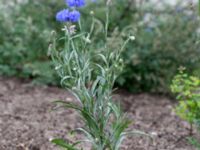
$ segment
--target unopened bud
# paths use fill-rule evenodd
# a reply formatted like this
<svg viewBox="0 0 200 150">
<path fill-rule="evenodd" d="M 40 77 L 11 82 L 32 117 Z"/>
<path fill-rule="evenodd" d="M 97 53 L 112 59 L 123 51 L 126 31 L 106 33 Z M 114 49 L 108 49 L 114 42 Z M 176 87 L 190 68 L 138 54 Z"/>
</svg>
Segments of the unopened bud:
<svg viewBox="0 0 200 150">
<path fill-rule="evenodd" d="M 102 106 L 99 106 L 99 109 L 102 110 Z"/>
<path fill-rule="evenodd" d="M 61 68 L 61 65 L 59 65 L 55 67 L 55 70 L 57 70 Z"/>
<path fill-rule="evenodd" d="M 109 70 L 110 69 L 106 68 L 105 71 L 108 72 Z"/>
<path fill-rule="evenodd" d="M 90 14 L 93 15 L 94 15 L 94 11 L 90 11 Z"/>
<path fill-rule="evenodd" d="M 135 36 L 130 36 L 130 38 L 129 36 L 130 40 L 134 41 L 135 40 Z"/>
<path fill-rule="evenodd" d="M 78 69 L 74 67 L 73 70 L 74 71 L 76 71 Z"/>
<path fill-rule="evenodd" d="M 91 43 L 91 40 L 88 38 L 85 39 L 86 43 Z"/>
<path fill-rule="evenodd" d="M 51 44 L 49 44 L 48 51 L 47 50 L 47 55 L 50 56 L 51 54 L 53 45 Z"/>
<path fill-rule="evenodd" d="M 72 90 L 76 90 L 76 87 L 72 87 Z"/>
<path fill-rule="evenodd" d="M 53 30 L 52 32 L 51 30 L 51 36 L 55 36 L 56 34 L 57 33 Z"/>
</svg>

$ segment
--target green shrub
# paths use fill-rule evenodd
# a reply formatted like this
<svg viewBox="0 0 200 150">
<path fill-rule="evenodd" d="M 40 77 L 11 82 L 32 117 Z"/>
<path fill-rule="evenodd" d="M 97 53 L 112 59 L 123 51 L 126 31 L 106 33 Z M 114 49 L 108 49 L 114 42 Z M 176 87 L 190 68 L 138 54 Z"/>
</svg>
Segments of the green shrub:
<svg viewBox="0 0 200 150">
<path fill-rule="evenodd" d="M 197 138 L 189 137 L 188 139 L 189 143 L 193 145 L 193 146 L 199 150 L 200 150 L 200 144 L 199 140 L 195 139 Z"/>
<path fill-rule="evenodd" d="M 177 98 L 179 100 L 179 104 L 176 108 L 176 113 L 183 119 L 187 121 L 192 124 L 200 121 L 200 78 L 194 76 L 190 76 L 181 70 L 179 74 L 175 76 L 172 82 L 171 88 L 172 92 L 178 95 Z"/>
<path fill-rule="evenodd" d="M 154 9 L 154 6 L 147 5 L 148 7 L 143 6 L 143 7 L 136 8 L 135 13 L 131 13 L 132 15 L 132 25 L 123 29 L 126 34 L 132 32 L 136 37 L 135 43 L 129 44 L 129 46 L 124 54 L 124 58 L 126 61 L 127 66 L 124 72 L 121 77 L 118 81 L 119 84 L 128 88 L 133 91 L 169 92 L 168 88 L 170 84 L 172 78 L 176 73 L 177 68 L 181 66 L 185 66 L 191 72 L 192 72 L 200 67 L 199 58 L 199 48 L 200 44 L 197 40 L 200 38 L 199 27 L 200 23 L 196 9 L 193 10 L 189 5 L 185 7 L 181 6 L 177 6 L 173 7 L 164 5 L 163 9 L 159 10 Z"/>
<path fill-rule="evenodd" d="M 176 114 L 181 118 L 189 122 L 191 126 L 190 131 L 190 136 L 193 134 L 193 125 L 195 125 L 200 132 L 200 78 L 194 76 L 190 76 L 182 70 L 180 70 L 180 73 L 175 76 L 172 82 L 171 89 L 173 93 L 177 94 L 177 98 L 179 101 L 179 102 L 175 109 Z M 194 137 L 189 137 L 189 142 L 198 148 L 200 148 L 200 142 L 196 139 Z"/>
<path fill-rule="evenodd" d="M 5 5 L 8 7 L 4 7 L 3 13 L 0 13 L 0 19 L 1 23 L 0 26 L 1 30 L 0 37 L 0 74 L 3 75 L 25 77 L 34 78 L 40 82 L 47 83 L 55 83 L 57 79 L 55 75 L 51 70 L 52 64 L 49 60 L 47 53 L 48 46 L 50 33 L 55 22 L 53 16 L 55 2 L 51 1 L 47 2 L 43 0 L 41 2 L 37 1 L 21 3 L 21 4 L 17 3 L 12 6 L 7 3 L 1 5 Z M 43 73 L 44 70 L 49 73 Z"/>
</svg>

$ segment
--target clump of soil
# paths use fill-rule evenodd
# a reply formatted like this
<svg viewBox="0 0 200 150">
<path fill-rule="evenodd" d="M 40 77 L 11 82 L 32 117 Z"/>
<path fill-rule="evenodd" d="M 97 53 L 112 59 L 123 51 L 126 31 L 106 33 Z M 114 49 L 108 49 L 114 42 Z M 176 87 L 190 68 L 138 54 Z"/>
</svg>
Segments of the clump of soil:
<svg viewBox="0 0 200 150">
<path fill-rule="evenodd" d="M 0 77 L 0 150 L 60 150 L 48 141 L 53 138 L 64 138 L 71 141 L 84 137 L 79 134 L 75 136 L 69 134 L 72 129 L 83 126 L 76 112 L 69 109 L 66 110 L 60 109 L 56 111 L 52 111 L 53 106 L 52 101 L 60 99 L 68 101 L 73 101 L 73 97 L 67 92 L 65 90 L 54 87 L 36 86 L 32 86 L 29 82 L 25 82 L 18 79 Z M 177 117 L 173 111 L 174 103 L 167 98 L 160 96 L 155 96 L 144 94 L 133 95 L 125 92 L 118 92 L 114 97 L 115 99 L 120 100 L 124 109 L 127 113 L 130 119 L 134 122 L 129 129 L 140 130 L 150 134 L 153 136 L 153 140 L 147 137 L 141 136 L 128 137 L 124 142 L 121 149 L 124 150 L 195 150 L 192 146 L 188 144 L 186 138 L 189 133 L 189 124 Z M 85 150 L 89 148 L 84 147 Z"/>
</svg>

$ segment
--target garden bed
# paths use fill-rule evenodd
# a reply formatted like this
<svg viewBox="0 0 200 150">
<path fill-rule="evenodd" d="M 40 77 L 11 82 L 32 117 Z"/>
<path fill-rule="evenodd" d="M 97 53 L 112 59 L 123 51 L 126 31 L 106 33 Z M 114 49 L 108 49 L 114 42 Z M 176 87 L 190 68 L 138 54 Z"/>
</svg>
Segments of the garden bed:
<svg viewBox="0 0 200 150">
<path fill-rule="evenodd" d="M 82 135 L 74 136 L 69 134 L 69 131 L 77 127 L 81 127 L 82 125 L 78 116 L 73 110 L 69 110 L 60 109 L 56 111 L 51 111 L 53 107 L 52 103 L 54 100 L 61 99 L 68 101 L 72 101 L 73 99 L 71 95 L 67 92 L 65 90 L 54 87 L 38 86 L 32 86 L 30 82 L 22 81 L 18 79 L 10 78 L 0 77 L 0 150 L 55 150 L 59 149 L 50 143 L 49 140 L 53 138 L 65 138 L 70 141 L 82 137 Z M 147 137 L 136 136 L 126 139 L 122 146 L 122 150 L 194 150 L 191 145 L 188 144 L 186 138 L 189 133 L 189 124 L 186 122 L 178 118 L 172 111 L 175 103 L 169 99 L 161 96 L 156 96 L 145 94 L 134 95 L 121 91 L 114 95 L 114 98 L 121 101 L 124 111 L 127 112 L 130 119 L 134 122 L 129 128 L 141 130 L 154 136 L 153 141 Z M 84 148 L 84 150 L 88 148 Z"/>
</svg>

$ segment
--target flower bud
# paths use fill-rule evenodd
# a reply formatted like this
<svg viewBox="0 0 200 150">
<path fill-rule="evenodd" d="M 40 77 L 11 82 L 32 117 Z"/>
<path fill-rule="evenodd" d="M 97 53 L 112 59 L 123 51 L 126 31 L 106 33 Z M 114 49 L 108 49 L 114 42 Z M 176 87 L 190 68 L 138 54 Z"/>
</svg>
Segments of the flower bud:
<svg viewBox="0 0 200 150">
<path fill-rule="evenodd" d="M 123 59 L 120 58 L 119 61 L 121 64 L 123 61 Z"/>
<path fill-rule="evenodd" d="M 57 70 L 61 68 L 61 65 L 59 65 L 55 67 L 55 70 Z"/>
<path fill-rule="evenodd" d="M 105 71 L 108 72 L 109 70 L 110 69 L 106 68 Z"/>
<path fill-rule="evenodd" d="M 76 87 L 72 87 L 72 90 L 76 90 L 77 88 Z"/>
<path fill-rule="evenodd" d="M 90 15 L 94 15 L 94 11 L 90 11 Z"/>
<path fill-rule="evenodd" d="M 99 109 L 102 110 L 102 106 L 99 106 Z"/>
<path fill-rule="evenodd" d="M 110 107 L 113 105 L 109 102 L 108 105 Z"/>
<path fill-rule="evenodd" d="M 51 30 L 51 36 L 55 36 L 56 34 L 57 33 L 53 30 L 52 32 Z"/>
<path fill-rule="evenodd" d="M 129 36 L 129 39 L 133 41 L 135 40 L 135 36 Z"/>
<path fill-rule="evenodd" d="M 86 43 L 90 44 L 91 42 L 92 41 L 88 38 L 85 39 Z"/>
<path fill-rule="evenodd" d="M 51 44 L 49 44 L 48 51 L 47 52 L 47 56 L 50 56 L 51 54 L 53 45 Z"/>
</svg>

